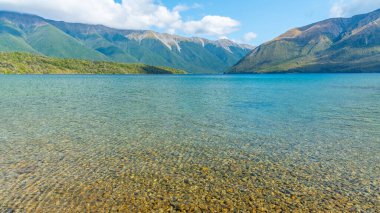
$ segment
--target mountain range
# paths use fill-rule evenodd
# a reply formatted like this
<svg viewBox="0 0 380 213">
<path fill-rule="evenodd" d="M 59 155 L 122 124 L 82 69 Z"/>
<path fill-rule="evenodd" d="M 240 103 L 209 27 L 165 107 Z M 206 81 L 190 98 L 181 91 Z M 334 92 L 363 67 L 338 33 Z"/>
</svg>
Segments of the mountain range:
<svg viewBox="0 0 380 213">
<path fill-rule="evenodd" d="M 239 44 L 230 40 L 224 39 L 214 41 L 196 37 L 189 38 L 176 35 L 155 32 L 148 30 L 125 30 L 115 29 L 100 25 L 91 25 L 49 20 L 38 16 L 13 12 L 0 11 L 0 52 L 23 52 L 57 58 L 130 63 L 140 63 L 160 67 L 170 67 L 176 69 L 185 70 L 189 73 L 201 74 L 240 73 L 302 73 L 341 72 L 380 72 L 380 9 L 370 13 L 354 16 L 350 18 L 334 18 L 290 30 L 274 39 L 255 48 L 249 45 Z"/>
<path fill-rule="evenodd" d="M 214 41 L 202 38 L 195 37 L 191 38 L 145 30 L 123 30 L 115 29 L 100 25 L 94 25 L 70 23 L 59 21 L 48 20 L 38 16 L 13 12 L 0 11 L 0 52 L 27 52 L 51 57 L 84 59 L 98 61 L 106 61 L 130 63 L 142 63 L 155 66 L 165 66 L 185 70 L 191 73 L 222 73 L 237 62 L 254 48 L 249 45 L 240 44 L 225 39 Z"/>
<path fill-rule="evenodd" d="M 380 9 L 370 13 L 354 16 L 350 18 L 334 18 L 319 22 L 306 26 L 290 30 L 271 41 L 263 44 L 257 47 L 250 53 L 230 69 L 229 73 L 273 73 L 296 72 L 307 73 L 318 72 L 380 72 Z"/>
</svg>

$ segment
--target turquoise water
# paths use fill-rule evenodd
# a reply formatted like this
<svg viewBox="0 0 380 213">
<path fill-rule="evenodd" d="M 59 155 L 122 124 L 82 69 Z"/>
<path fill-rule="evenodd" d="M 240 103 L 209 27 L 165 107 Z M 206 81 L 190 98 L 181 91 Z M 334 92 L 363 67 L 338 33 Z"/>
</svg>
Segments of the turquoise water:
<svg viewBox="0 0 380 213">
<path fill-rule="evenodd" d="M 0 210 L 56 212 L 79 211 L 163 211 L 172 210 L 205 211 L 286 210 L 343 210 L 375 212 L 380 209 L 380 74 L 311 74 L 307 75 L 221 75 L 158 76 L 88 75 L 0 76 Z"/>
</svg>

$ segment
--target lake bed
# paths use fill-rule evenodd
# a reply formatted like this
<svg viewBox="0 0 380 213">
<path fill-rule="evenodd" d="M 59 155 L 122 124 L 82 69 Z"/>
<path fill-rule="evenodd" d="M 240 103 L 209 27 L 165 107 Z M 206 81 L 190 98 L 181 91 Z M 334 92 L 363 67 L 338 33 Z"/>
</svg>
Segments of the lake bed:
<svg viewBox="0 0 380 213">
<path fill-rule="evenodd" d="M 219 212 L 244 211 L 355 211 L 375 212 L 379 210 L 380 186 L 380 74 L 289 74 L 285 75 L 187 75 L 183 76 L 113 75 L 48 75 L 0 76 L 0 211 L 7 210 L 35 212 L 47 212 L 120 211 L 124 212 L 153 211 L 204 211 Z"/>
</svg>

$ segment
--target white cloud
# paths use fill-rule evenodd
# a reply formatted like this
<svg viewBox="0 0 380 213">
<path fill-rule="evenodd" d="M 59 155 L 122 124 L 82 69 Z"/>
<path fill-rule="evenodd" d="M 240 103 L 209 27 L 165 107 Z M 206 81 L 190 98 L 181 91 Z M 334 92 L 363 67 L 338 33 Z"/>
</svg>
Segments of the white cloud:
<svg viewBox="0 0 380 213">
<path fill-rule="evenodd" d="M 243 42 L 246 43 L 250 43 L 255 39 L 256 39 L 258 35 L 257 34 L 253 32 L 248 32 L 250 33 L 246 33 L 243 37 Z"/>
<path fill-rule="evenodd" d="M 173 10 L 175 11 L 179 11 L 179 12 L 188 10 L 192 9 L 201 8 L 202 6 L 202 5 L 195 3 L 191 5 L 190 6 L 185 4 L 180 4 L 174 7 Z"/>
<path fill-rule="evenodd" d="M 348 17 L 359 14 L 364 13 L 370 12 L 379 8 L 380 8 L 380 0 L 333 0 L 333 2 L 332 6 L 330 10 L 330 16 L 333 17 Z"/>
<path fill-rule="evenodd" d="M 76 22 L 92 24 L 100 24 L 112 27 L 126 29 L 142 29 L 159 28 L 167 32 L 172 33 L 179 31 L 190 34 L 216 36 L 224 36 L 236 30 L 239 25 L 239 22 L 228 17 L 216 16 L 206 16 L 199 20 L 184 21 L 180 13 L 185 10 L 200 7 L 196 4 L 191 6 L 179 5 L 171 9 L 153 0 L 124 0 L 120 3 L 115 3 L 114 0 L 0 0 L 0 10 L 7 10 L 28 13 L 38 15 L 45 18 L 70 22 Z"/>
<path fill-rule="evenodd" d="M 196 21 L 191 21 L 183 23 L 183 28 L 184 32 L 191 34 L 209 35 L 214 36 L 222 37 L 233 32 L 237 30 L 240 24 L 239 22 L 235 20 L 228 17 L 216 16 L 206 16 L 201 19 L 202 20 Z"/>
</svg>

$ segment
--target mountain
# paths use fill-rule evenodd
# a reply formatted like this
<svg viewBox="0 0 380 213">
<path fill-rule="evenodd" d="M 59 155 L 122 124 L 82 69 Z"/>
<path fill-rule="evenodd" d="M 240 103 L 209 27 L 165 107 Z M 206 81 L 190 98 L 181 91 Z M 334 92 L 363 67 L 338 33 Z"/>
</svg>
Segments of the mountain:
<svg viewBox="0 0 380 213">
<path fill-rule="evenodd" d="M 32 54 L 26 53 L 4 53 L 0 53 L 0 74 L 185 74 L 184 71 L 176 69 L 163 67 L 158 67 L 140 64 L 126 64 L 111 62 L 98 62 L 76 59 L 70 59 L 54 58 Z"/>
<path fill-rule="evenodd" d="M 228 73 L 260 73 L 293 72 L 380 72 L 380 9 L 370 13 L 356 16 L 349 18 L 333 18 L 303 27 L 293 29 L 270 41 L 256 48 L 233 67 Z"/>
<path fill-rule="evenodd" d="M 157 66 L 166 66 L 186 70 L 192 73 L 222 73 L 237 62 L 254 48 L 247 45 L 243 45 L 227 40 L 221 40 L 213 41 L 201 38 L 189 38 L 173 35 L 141 30 L 123 30 L 115 29 L 99 25 L 93 25 L 69 23 L 49 20 L 33 15 L 2 11 L 0 14 L 0 51 L 5 52 L 12 52 L 16 51 L 23 52 L 35 53 L 47 56 L 66 58 L 88 59 L 98 61 L 109 61 L 131 63 L 142 63 Z"/>
</svg>

